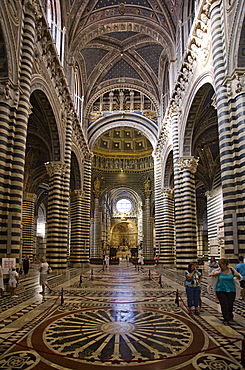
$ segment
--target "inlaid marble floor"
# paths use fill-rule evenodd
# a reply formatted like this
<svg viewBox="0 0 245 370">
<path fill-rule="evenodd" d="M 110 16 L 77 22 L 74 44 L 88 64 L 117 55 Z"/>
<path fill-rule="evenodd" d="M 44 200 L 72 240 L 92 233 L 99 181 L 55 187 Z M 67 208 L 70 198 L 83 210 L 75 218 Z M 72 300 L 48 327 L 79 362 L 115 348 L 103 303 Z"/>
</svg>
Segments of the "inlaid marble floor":
<svg viewBox="0 0 245 370">
<path fill-rule="evenodd" d="M 37 369 L 41 370 L 52 369 L 71 369 L 94 370 L 112 368 L 121 370 L 126 368 L 142 370 L 179 369 L 187 370 L 196 369 L 243 369 L 241 362 L 242 339 L 245 328 L 244 308 L 240 301 L 236 301 L 235 322 L 231 327 L 222 326 L 220 308 L 206 292 L 204 284 L 202 293 L 203 307 L 199 316 L 189 315 L 185 307 L 186 299 L 181 276 L 177 276 L 176 271 L 170 270 L 162 270 L 157 266 L 144 267 L 143 271 L 124 261 L 118 266 L 110 266 L 109 270 L 103 269 L 100 265 L 87 269 L 71 269 L 64 275 L 50 277 L 50 283 L 54 290 L 51 294 L 39 295 L 38 276 L 34 269 L 28 278 L 23 279 L 18 290 L 18 299 L 10 298 L 8 294 L 0 299 L 0 369 Z M 177 302 L 176 297 L 181 298 Z"/>
</svg>

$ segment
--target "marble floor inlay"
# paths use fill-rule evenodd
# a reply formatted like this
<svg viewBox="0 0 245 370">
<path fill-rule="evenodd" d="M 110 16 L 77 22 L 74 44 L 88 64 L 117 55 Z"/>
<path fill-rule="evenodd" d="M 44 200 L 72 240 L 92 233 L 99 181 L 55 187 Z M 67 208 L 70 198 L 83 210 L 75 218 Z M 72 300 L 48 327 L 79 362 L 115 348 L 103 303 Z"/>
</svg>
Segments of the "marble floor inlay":
<svg viewBox="0 0 245 370">
<path fill-rule="evenodd" d="M 0 301 L 7 308 L 9 301 L 11 309 L 0 310 L 0 369 L 23 370 L 35 369 L 39 370 L 66 369 L 96 370 L 101 368 L 153 370 L 177 369 L 190 370 L 196 369 L 217 370 L 243 369 L 241 362 L 241 349 L 245 323 L 242 306 L 236 300 L 235 315 L 235 322 L 229 327 L 222 326 L 220 309 L 212 297 L 207 295 L 205 279 L 202 284 L 203 307 L 199 317 L 187 314 L 185 305 L 186 299 L 182 278 L 171 270 L 165 270 L 152 266 L 141 271 L 122 263 L 118 266 L 110 266 L 109 271 L 103 271 L 100 266 L 94 266 L 91 275 L 91 269 L 74 270 L 63 276 L 54 275 L 49 279 L 54 291 L 44 296 L 39 295 L 40 288 L 37 284 L 38 275 L 34 270 L 30 278 L 23 279 L 21 297 L 13 305 L 10 297 L 6 294 Z M 176 302 L 177 289 L 180 297 L 179 306 Z M 63 298 L 59 298 L 63 288 Z"/>
</svg>

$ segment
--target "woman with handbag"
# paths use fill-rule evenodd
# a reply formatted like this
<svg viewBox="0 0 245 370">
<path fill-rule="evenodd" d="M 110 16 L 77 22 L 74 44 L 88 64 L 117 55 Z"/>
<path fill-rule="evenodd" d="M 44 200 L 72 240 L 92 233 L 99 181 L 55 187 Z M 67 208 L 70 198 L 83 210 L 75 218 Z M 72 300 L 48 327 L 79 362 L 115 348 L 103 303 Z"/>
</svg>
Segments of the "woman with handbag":
<svg viewBox="0 0 245 370">
<path fill-rule="evenodd" d="M 220 270 L 215 271 L 209 276 L 218 276 L 218 280 L 215 288 L 216 294 L 219 300 L 221 306 L 221 310 L 223 317 L 223 325 L 229 325 L 230 322 L 233 321 L 233 307 L 236 295 L 236 288 L 234 279 L 235 277 L 239 280 L 241 280 L 241 275 L 234 269 L 228 266 L 229 263 L 227 259 L 221 258 L 218 263 Z"/>
</svg>

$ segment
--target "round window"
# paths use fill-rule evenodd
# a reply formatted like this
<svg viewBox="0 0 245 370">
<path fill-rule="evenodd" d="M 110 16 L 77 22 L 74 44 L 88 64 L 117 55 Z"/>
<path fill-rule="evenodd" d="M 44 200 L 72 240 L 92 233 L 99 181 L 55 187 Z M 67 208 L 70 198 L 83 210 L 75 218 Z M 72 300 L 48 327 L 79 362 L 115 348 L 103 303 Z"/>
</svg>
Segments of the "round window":
<svg viewBox="0 0 245 370">
<path fill-rule="evenodd" d="M 125 198 L 118 200 L 116 204 L 116 209 L 117 207 L 118 212 L 123 213 L 127 213 L 131 211 L 132 207 L 132 202 L 128 199 Z"/>
</svg>

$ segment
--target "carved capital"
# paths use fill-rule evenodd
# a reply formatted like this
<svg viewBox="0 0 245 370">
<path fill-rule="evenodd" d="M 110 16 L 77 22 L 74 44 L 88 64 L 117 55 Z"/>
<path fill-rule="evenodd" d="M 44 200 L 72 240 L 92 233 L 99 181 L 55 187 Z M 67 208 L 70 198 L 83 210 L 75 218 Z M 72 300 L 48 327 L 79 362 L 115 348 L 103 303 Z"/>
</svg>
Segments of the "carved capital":
<svg viewBox="0 0 245 370">
<path fill-rule="evenodd" d="M 83 199 L 85 195 L 85 191 L 83 190 L 74 190 L 74 191 L 70 193 L 70 198 L 72 202 L 77 200 L 81 200 Z"/>
<path fill-rule="evenodd" d="M 64 176 L 66 172 L 67 166 L 67 164 L 63 162 L 59 161 L 55 162 L 49 162 L 45 164 L 46 169 L 49 176 L 52 177 L 53 175 L 57 175 Z"/>
<path fill-rule="evenodd" d="M 172 198 L 174 193 L 174 189 L 172 188 L 162 188 L 161 191 L 161 195 L 165 198 L 167 197 Z"/>
<path fill-rule="evenodd" d="M 238 68 L 234 69 L 230 77 L 228 75 L 224 81 L 225 86 L 226 85 L 227 90 L 227 94 L 229 98 L 234 98 L 240 94 L 245 92 L 245 68 Z"/>
<path fill-rule="evenodd" d="M 3 102 L 8 104 L 13 107 L 17 107 L 19 102 L 20 90 L 19 86 L 18 85 L 14 85 L 12 81 L 10 79 L 6 78 L 6 79 L 1 80 L 0 85 L 0 102 Z"/>
<path fill-rule="evenodd" d="M 42 13 L 39 2 L 38 0 L 23 0 L 23 5 L 26 12 L 32 13 L 37 21 L 42 17 Z"/>
<path fill-rule="evenodd" d="M 189 170 L 190 172 L 195 173 L 197 169 L 198 161 L 198 159 L 196 159 L 193 157 L 182 157 L 178 159 L 178 164 L 181 171 L 185 170 Z"/>
<path fill-rule="evenodd" d="M 33 202 L 34 204 L 37 198 L 37 195 L 35 193 L 31 193 L 25 192 L 23 194 L 23 200 L 26 201 Z"/>
</svg>

